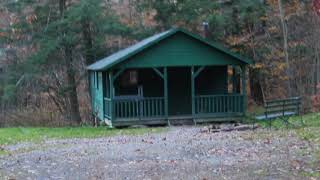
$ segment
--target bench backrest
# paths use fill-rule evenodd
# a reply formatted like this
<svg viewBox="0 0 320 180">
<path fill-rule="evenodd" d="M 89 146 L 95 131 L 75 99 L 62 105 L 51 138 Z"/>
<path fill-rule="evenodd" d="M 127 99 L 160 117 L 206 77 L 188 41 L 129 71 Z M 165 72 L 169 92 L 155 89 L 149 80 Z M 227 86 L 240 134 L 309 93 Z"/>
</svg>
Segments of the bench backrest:
<svg viewBox="0 0 320 180">
<path fill-rule="evenodd" d="M 301 98 L 299 97 L 293 97 L 291 98 L 283 99 L 266 101 L 265 104 L 265 110 L 266 115 L 271 114 L 282 113 L 284 116 L 286 112 L 292 112 L 296 114 L 299 114 L 300 112 Z"/>
</svg>

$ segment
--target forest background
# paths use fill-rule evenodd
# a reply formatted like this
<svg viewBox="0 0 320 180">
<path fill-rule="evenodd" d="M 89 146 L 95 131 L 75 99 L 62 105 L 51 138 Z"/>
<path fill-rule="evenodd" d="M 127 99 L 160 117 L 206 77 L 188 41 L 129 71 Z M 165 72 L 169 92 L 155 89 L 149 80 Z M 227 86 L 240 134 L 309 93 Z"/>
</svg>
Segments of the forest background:
<svg viewBox="0 0 320 180">
<path fill-rule="evenodd" d="M 86 124 L 92 124 L 93 120 L 91 111 L 86 66 L 121 49 L 129 46 L 146 37 L 173 27 L 180 27 L 197 34 L 203 34 L 202 22 L 208 22 L 209 28 L 206 36 L 209 40 L 218 42 L 235 52 L 254 60 L 254 64 L 249 67 L 248 92 L 250 110 L 262 104 L 265 100 L 295 96 L 301 96 L 303 100 L 303 113 L 319 111 L 320 105 L 320 8 L 320 0 L 180 0 L 29 0 L 1 0 L 0 5 L 0 127 L 17 126 L 60 126 Z"/>
</svg>

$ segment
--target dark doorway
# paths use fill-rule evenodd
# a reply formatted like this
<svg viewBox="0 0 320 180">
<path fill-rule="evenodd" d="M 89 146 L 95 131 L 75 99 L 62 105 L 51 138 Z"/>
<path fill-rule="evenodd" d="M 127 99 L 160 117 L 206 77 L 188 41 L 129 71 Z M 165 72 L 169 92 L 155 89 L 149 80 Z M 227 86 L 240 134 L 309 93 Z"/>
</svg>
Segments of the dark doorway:
<svg viewBox="0 0 320 180">
<path fill-rule="evenodd" d="M 190 67 L 176 67 L 174 68 L 168 68 L 168 91 L 169 115 L 174 116 L 187 115 L 191 115 L 192 113 L 191 89 L 191 72 Z"/>
</svg>

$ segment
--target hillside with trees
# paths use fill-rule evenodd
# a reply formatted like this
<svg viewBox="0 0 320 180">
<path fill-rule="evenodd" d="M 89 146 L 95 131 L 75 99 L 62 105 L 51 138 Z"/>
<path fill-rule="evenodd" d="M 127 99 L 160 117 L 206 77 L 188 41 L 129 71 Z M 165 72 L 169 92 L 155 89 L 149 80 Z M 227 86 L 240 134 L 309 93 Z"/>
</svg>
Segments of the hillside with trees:
<svg viewBox="0 0 320 180">
<path fill-rule="evenodd" d="M 87 124 L 92 124 L 90 101 L 86 66 L 155 33 L 163 31 L 173 27 L 181 27 L 194 33 L 204 35 L 202 23 L 207 21 L 209 28 L 206 38 L 219 43 L 235 52 L 254 60 L 254 64 L 249 68 L 249 107 L 253 108 L 262 104 L 266 100 L 300 95 L 303 99 L 303 112 L 318 111 L 320 106 L 320 61 L 320 41 L 319 37 L 320 25 L 320 0 L 294 0 L 290 1 L 282 0 L 204 0 L 200 1 L 186 0 L 64 0 L 53 1 L 47 0 L 40 1 L 36 0 L 20 1 L 2 0 L 0 5 L 0 126 L 57 126 Z"/>
</svg>

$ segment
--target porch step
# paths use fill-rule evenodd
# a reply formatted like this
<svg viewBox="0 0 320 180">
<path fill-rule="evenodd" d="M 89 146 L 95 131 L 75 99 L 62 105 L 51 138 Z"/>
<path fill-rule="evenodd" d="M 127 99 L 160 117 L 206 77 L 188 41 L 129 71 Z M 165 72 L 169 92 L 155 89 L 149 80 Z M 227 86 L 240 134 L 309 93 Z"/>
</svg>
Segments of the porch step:
<svg viewBox="0 0 320 180">
<path fill-rule="evenodd" d="M 119 119 L 113 122 L 113 126 L 116 127 L 128 126 L 133 125 L 168 125 L 168 120 L 161 118 L 149 118 L 145 119 Z M 197 124 L 217 123 L 228 122 L 240 122 L 244 119 L 243 118 L 242 116 L 236 116 L 232 117 L 225 117 L 205 118 L 197 118 L 196 121 Z M 192 118 L 192 116 L 171 116 L 170 115 L 169 120 L 170 125 L 175 125 L 179 126 L 180 125 L 193 125 L 195 124 Z"/>
<path fill-rule="evenodd" d="M 171 116 L 169 117 L 170 125 L 194 125 L 194 122 L 191 116 Z"/>
</svg>

